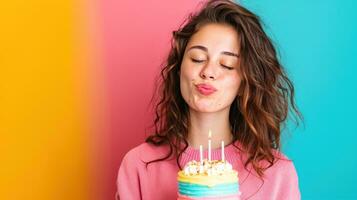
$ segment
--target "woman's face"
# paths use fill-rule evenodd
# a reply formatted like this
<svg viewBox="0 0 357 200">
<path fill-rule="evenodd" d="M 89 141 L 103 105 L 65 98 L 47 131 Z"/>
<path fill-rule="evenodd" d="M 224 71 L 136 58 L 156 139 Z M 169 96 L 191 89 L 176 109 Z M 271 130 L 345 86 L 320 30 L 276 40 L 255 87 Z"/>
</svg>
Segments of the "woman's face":
<svg viewBox="0 0 357 200">
<path fill-rule="evenodd" d="M 190 108 L 198 112 L 216 112 L 225 110 L 229 110 L 230 106 L 237 95 L 241 80 L 241 77 L 238 71 L 239 63 L 239 45 L 238 34 L 231 26 L 220 24 L 206 24 L 199 29 L 190 39 L 185 50 L 180 70 L 180 87 L 182 96 Z"/>
</svg>

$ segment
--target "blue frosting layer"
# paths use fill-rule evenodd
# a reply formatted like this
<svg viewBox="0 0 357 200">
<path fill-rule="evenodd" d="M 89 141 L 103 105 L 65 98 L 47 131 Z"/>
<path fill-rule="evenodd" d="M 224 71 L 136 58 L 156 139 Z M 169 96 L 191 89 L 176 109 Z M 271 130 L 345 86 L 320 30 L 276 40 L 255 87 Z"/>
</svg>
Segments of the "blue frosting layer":
<svg viewBox="0 0 357 200">
<path fill-rule="evenodd" d="M 192 183 L 179 182 L 178 185 L 180 194 L 193 197 L 208 197 L 221 196 L 237 194 L 239 190 L 239 186 L 238 183 L 225 184 L 221 184 L 213 186 L 214 187 L 209 187 L 205 185 L 194 184 Z"/>
</svg>

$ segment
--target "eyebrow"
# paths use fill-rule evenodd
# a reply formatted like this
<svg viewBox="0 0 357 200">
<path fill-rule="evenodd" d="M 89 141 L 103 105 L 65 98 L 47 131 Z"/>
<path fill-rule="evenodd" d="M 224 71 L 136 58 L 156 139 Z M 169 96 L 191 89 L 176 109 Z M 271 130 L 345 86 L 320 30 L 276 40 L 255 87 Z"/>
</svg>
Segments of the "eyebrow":
<svg viewBox="0 0 357 200">
<path fill-rule="evenodd" d="M 208 49 L 204 46 L 198 45 L 197 45 L 190 47 L 188 50 L 188 51 L 192 49 L 198 49 L 202 50 L 206 52 L 208 52 Z M 239 58 L 239 55 L 238 54 L 226 51 L 224 51 L 220 53 L 222 54 L 235 57 Z"/>
</svg>

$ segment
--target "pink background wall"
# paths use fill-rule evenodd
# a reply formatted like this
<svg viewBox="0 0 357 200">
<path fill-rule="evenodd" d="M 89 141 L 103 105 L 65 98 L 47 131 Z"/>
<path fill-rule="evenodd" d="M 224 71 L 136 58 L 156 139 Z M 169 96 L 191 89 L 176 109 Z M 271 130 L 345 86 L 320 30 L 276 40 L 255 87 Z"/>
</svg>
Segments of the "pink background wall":
<svg viewBox="0 0 357 200">
<path fill-rule="evenodd" d="M 100 9 L 101 21 L 101 26 L 103 42 L 103 66 L 105 70 L 107 78 L 107 83 L 109 87 L 109 100 L 110 128 L 107 134 L 108 154 L 109 167 L 106 173 L 108 177 L 106 190 L 105 194 L 109 194 L 106 199 L 110 198 L 115 190 L 115 184 L 116 174 L 121 160 L 127 151 L 137 145 L 143 142 L 149 133 L 146 128 L 150 126 L 152 121 L 152 116 L 149 106 L 150 99 L 154 89 L 154 81 L 159 73 L 160 65 L 164 60 L 169 50 L 172 31 L 177 29 L 189 13 L 197 8 L 199 1 L 193 0 L 167 1 L 151 0 L 153 1 L 121 1 L 107 0 L 101 2 Z"/>
</svg>

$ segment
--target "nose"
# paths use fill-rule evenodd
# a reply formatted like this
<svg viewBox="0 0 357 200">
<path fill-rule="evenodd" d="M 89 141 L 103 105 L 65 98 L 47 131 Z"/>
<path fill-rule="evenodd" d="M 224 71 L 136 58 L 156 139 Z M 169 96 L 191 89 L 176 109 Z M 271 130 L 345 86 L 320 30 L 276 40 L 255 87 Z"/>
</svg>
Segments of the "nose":
<svg viewBox="0 0 357 200">
<path fill-rule="evenodd" d="M 204 79 L 208 79 L 215 80 L 216 78 L 216 74 L 214 69 L 214 65 L 213 64 L 209 64 L 209 62 L 207 65 L 203 67 L 200 73 L 201 78 Z"/>
</svg>

